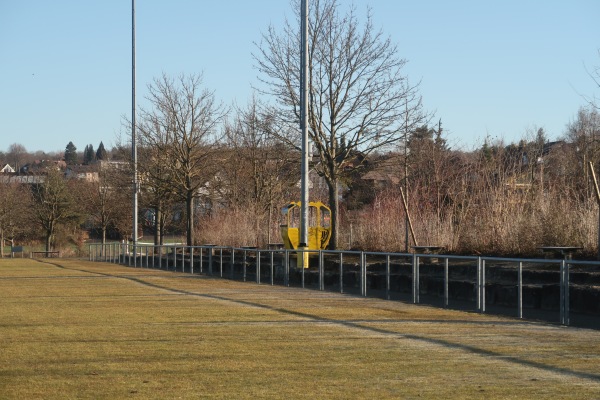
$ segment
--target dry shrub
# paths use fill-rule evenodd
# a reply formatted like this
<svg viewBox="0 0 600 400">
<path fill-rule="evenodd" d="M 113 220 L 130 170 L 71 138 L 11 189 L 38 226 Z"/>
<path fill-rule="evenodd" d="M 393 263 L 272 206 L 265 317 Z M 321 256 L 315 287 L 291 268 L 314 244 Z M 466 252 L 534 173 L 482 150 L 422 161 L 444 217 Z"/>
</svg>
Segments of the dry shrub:
<svg viewBox="0 0 600 400">
<path fill-rule="evenodd" d="M 598 232 L 598 207 L 594 199 L 580 200 L 570 193 L 557 190 L 535 191 L 516 193 L 503 186 L 483 193 L 473 193 L 460 210 L 460 217 L 456 205 L 450 205 L 442 210 L 419 198 L 419 190 L 414 190 L 409 201 L 409 209 L 418 245 L 442 245 L 449 251 L 464 254 L 480 254 L 504 256 L 540 256 L 540 246 L 582 246 L 589 255 L 596 253 Z M 388 191 L 378 195 L 373 203 L 357 212 L 343 214 L 342 219 L 340 247 L 376 251 L 400 252 L 405 250 L 405 214 L 399 193 Z M 414 244 L 410 238 L 410 245 Z"/>
<path fill-rule="evenodd" d="M 587 249 L 594 249 L 597 245 L 596 241 L 598 236 L 598 207 L 593 199 L 588 199 L 584 201 L 575 201 L 565 195 L 553 199 L 552 203 L 547 205 L 547 210 L 544 217 L 544 233 L 543 238 L 544 244 L 551 245 L 566 245 L 581 246 Z"/>
<path fill-rule="evenodd" d="M 551 188 L 543 191 L 516 192 L 504 185 L 479 191 L 471 190 L 459 200 L 447 202 L 441 207 L 423 198 L 426 191 L 415 188 L 410 192 L 409 209 L 418 245 L 443 245 L 448 252 L 464 254 L 479 254 L 503 256 L 540 256 L 540 246 L 583 246 L 587 255 L 593 255 L 597 253 L 598 221 L 598 207 L 594 198 L 582 200 L 570 192 Z M 340 221 L 339 249 L 358 249 L 367 251 L 400 252 L 405 251 L 405 213 L 399 191 L 388 190 L 378 194 L 372 203 L 357 211 L 342 211 Z M 201 219 L 197 232 L 198 244 L 212 243 L 230 246 L 255 246 L 264 247 L 268 242 L 281 242 L 277 212 L 269 223 L 267 212 L 257 207 L 249 205 L 244 208 L 221 209 Z M 415 244 L 409 237 L 409 247 Z M 266 230 L 271 229 L 270 238 Z"/>
<path fill-rule="evenodd" d="M 568 193 L 552 190 L 532 193 L 520 197 L 508 191 L 498 190 L 489 196 L 487 201 L 475 209 L 464 222 L 468 225 L 458 239 L 456 251 L 463 253 L 476 253 L 498 255 L 539 255 L 539 246 L 582 246 L 588 249 L 596 248 L 597 226 L 591 222 L 595 207 L 591 201 L 579 201 Z"/>
<path fill-rule="evenodd" d="M 364 250 L 396 252 L 404 249 L 405 221 L 405 214 L 401 203 L 400 196 L 396 197 L 388 193 L 384 193 L 377 196 L 373 202 L 358 212 L 354 212 L 346 218 L 342 218 L 340 247 L 345 247 Z"/>
<path fill-rule="evenodd" d="M 249 204 L 246 208 L 223 208 L 201 218 L 196 229 L 196 237 L 199 244 L 216 244 L 224 246 L 250 246 L 265 247 L 269 241 L 274 242 L 281 242 L 280 234 L 278 229 L 279 223 L 278 219 L 279 215 L 275 212 L 269 225 L 268 213 L 258 207 Z"/>
<path fill-rule="evenodd" d="M 505 254 L 519 255 L 530 253 L 534 248 L 534 243 L 538 242 L 539 226 L 539 214 L 532 205 L 531 197 L 525 195 L 511 193 L 503 188 L 497 188 L 474 200 L 475 205 L 470 208 L 469 215 L 461 222 L 466 225 L 461 230 L 461 235 L 456 238 L 456 251 L 463 253 L 479 253 L 500 255 Z"/>
<path fill-rule="evenodd" d="M 404 251 L 406 246 L 406 215 L 402 202 L 401 193 L 394 191 L 387 191 L 377 195 L 373 203 L 362 210 L 353 214 L 352 223 L 348 222 L 342 226 L 342 230 L 352 230 L 352 240 L 347 236 L 343 236 L 347 241 L 342 240 L 341 244 L 349 243 L 349 247 L 373 251 L 398 252 Z M 441 245 L 449 249 L 452 235 L 452 226 L 450 218 L 440 218 L 434 208 L 418 200 L 418 193 L 414 193 L 408 201 L 410 216 L 418 245 Z M 415 244 L 409 231 L 409 247 Z"/>
</svg>

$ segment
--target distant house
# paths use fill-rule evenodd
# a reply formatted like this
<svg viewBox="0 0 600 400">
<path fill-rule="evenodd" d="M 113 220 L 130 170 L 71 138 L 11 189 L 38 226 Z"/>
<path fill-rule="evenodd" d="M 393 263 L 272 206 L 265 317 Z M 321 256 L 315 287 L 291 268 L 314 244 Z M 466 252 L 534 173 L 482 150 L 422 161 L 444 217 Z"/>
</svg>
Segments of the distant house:
<svg viewBox="0 0 600 400">
<path fill-rule="evenodd" d="M 6 164 L 0 171 L 2 173 L 15 173 L 15 170 L 8 164 Z"/>
<path fill-rule="evenodd" d="M 361 180 L 368 182 L 372 188 L 381 189 L 391 187 L 400 184 L 402 177 L 401 173 L 402 171 L 402 166 L 396 157 L 391 156 L 379 160 L 373 164 L 369 171 L 361 176 Z"/>
<path fill-rule="evenodd" d="M 88 182 L 98 182 L 99 180 L 98 167 L 95 165 L 69 165 L 65 170 L 65 177 L 68 179 L 75 179 L 82 180 Z"/>
<path fill-rule="evenodd" d="M 24 174 L 31 174 L 29 173 L 39 174 L 50 169 L 62 170 L 66 167 L 66 163 L 62 160 L 37 160 L 29 164 L 27 164 L 20 168 L 19 173 Z"/>
</svg>

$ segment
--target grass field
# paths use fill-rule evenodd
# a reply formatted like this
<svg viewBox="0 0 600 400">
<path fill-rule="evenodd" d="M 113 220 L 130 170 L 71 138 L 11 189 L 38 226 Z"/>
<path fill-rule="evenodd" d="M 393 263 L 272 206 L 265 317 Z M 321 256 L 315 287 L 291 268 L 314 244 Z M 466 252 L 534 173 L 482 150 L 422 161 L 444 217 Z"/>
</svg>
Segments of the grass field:
<svg viewBox="0 0 600 400">
<path fill-rule="evenodd" d="M 261 398 L 310 399 L 400 399 L 497 398 L 600 399 L 600 331 L 532 323 L 492 316 L 323 292 L 229 281 L 178 273 L 126 267 L 68 259 L 0 259 L 0 399 L 181 399 L 204 398 L 227 399 Z"/>
</svg>

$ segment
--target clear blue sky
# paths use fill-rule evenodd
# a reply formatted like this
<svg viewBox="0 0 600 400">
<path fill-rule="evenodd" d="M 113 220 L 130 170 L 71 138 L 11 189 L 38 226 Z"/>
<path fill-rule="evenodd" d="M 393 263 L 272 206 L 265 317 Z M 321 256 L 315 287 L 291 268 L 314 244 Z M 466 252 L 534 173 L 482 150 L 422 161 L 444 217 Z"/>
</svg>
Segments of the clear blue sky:
<svg viewBox="0 0 600 400">
<path fill-rule="evenodd" d="M 557 138 L 585 101 L 582 96 L 598 95 L 599 91 L 588 74 L 600 61 L 600 23 L 600 0 L 453 0 L 354 0 L 357 10 L 364 15 L 368 6 L 372 8 L 375 24 L 399 46 L 400 56 L 410 61 L 405 70 L 411 81 L 421 80 L 421 90 L 426 108 L 436 112 L 436 119 L 441 118 L 451 146 L 469 149 L 480 144 L 485 137 L 517 140 L 534 127 L 543 127 L 551 139 Z M 131 0 L 0 0 L 0 150 L 6 151 L 11 143 L 22 143 L 28 151 L 62 151 L 70 140 L 81 150 L 88 144 L 112 147 L 122 129 L 122 117 L 131 115 Z M 256 82 L 257 73 L 251 54 L 269 24 L 280 25 L 285 17 L 294 18 L 288 0 L 168 0 L 136 0 L 138 107 L 143 106 L 146 85 L 164 72 L 172 76 L 203 72 L 205 84 L 226 104 L 245 104 L 251 96 L 251 84 Z"/>
</svg>

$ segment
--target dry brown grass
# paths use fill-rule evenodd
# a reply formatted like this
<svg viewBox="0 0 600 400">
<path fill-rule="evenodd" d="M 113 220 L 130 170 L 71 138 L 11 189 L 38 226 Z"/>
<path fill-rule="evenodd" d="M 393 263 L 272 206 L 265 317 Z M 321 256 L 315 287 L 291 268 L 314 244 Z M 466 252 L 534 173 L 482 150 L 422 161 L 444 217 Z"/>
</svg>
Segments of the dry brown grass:
<svg viewBox="0 0 600 400">
<path fill-rule="evenodd" d="M 531 323 L 496 317 L 323 292 L 228 281 L 155 270 L 129 268 L 75 260 L 47 260 L 57 265 L 26 260 L 0 260 L 0 377 L 0 397 L 9 399 L 130 398 L 433 398 L 600 398 L 600 332 Z"/>
<path fill-rule="evenodd" d="M 584 248 L 583 255 L 589 256 L 597 254 L 598 207 L 594 198 L 580 200 L 572 193 L 566 193 L 557 189 L 539 193 L 533 191 L 522 194 L 517 194 L 501 186 L 493 190 L 469 193 L 469 198 L 462 207 L 447 205 L 438 209 L 419 196 L 420 190 L 415 188 L 410 205 L 411 217 L 418 244 L 443 245 L 447 251 L 468 254 L 539 257 L 539 246 L 580 246 Z M 353 248 L 374 251 L 396 252 L 404 250 L 405 236 L 405 214 L 398 195 L 392 192 L 383 192 L 372 205 L 364 208 L 352 221 L 352 242 L 349 238 L 350 226 L 349 221 L 342 221 L 341 242 L 342 248 L 351 242 Z"/>
</svg>

